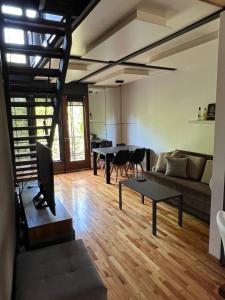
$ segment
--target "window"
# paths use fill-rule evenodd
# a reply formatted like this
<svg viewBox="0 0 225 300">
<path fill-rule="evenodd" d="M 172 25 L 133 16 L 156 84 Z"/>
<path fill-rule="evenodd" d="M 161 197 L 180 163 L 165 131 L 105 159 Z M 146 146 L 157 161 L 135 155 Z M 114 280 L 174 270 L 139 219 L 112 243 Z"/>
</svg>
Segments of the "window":
<svg viewBox="0 0 225 300">
<path fill-rule="evenodd" d="M 4 34 L 5 42 L 7 43 L 20 44 L 24 44 L 24 31 L 19 29 L 8 28 L 4 28 Z M 7 61 L 10 62 L 17 63 L 21 63 L 25 64 L 26 63 L 26 59 L 25 55 L 17 54 L 7 54 Z"/>
<path fill-rule="evenodd" d="M 52 153 L 53 161 L 59 161 L 61 160 L 60 153 L 59 135 L 59 129 L 58 125 L 56 125 L 54 137 L 53 142 L 52 149 Z"/>
<path fill-rule="evenodd" d="M 57 124 L 55 130 L 55 131 L 52 148 L 52 153 L 53 161 L 59 161 L 61 160 L 60 147 L 59 132 L 59 128 Z M 51 116 L 53 113 L 53 107 L 49 106 L 48 107 L 42 106 L 37 106 L 39 107 L 35 107 L 35 112 L 36 116 L 40 115 L 44 115 L 47 116 L 47 115 Z M 51 118 L 46 118 L 44 119 L 37 119 L 36 121 L 36 125 L 39 126 L 50 126 L 52 125 L 52 121 Z M 38 136 L 49 135 L 50 131 L 50 129 L 47 129 L 47 131 L 44 129 L 39 129 L 38 128 L 37 133 Z M 35 102 L 51 102 L 51 98 L 35 98 Z M 44 140 L 43 139 L 43 143 L 46 143 L 46 140 Z M 42 140 L 38 140 L 41 142 Z"/>
<path fill-rule="evenodd" d="M 22 9 L 17 7 L 10 6 L 4 5 L 2 5 L 2 12 L 4 13 L 16 15 L 22 15 Z"/>
<path fill-rule="evenodd" d="M 27 9 L 26 12 L 26 16 L 30 18 L 34 18 L 37 17 L 37 12 L 35 10 Z"/>
<path fill-rule="evenodd" d="M 5 27 L 7 28 L 4 28 L 4 38 L 6 43 L 20 44 L 24 44 L 25 40 L 24 37 L 24 31 L 19 29 L 9 28 Z M 1 8 L 3 13 L 11 14 L 20 16 L 21 15 L 23 14 L 22 9 L 17 7 L 12 6 L 2 5 L 2 7 Z M 6 56 L 8 62 L 16 63 L 20 63 L 24 64 L 26 63 L 26 59 L 25 55 L 15 54 L 7 54 L 7 58 Z"/>
<path fill-rule="evenodd" d="M 4 28 L 4 34 L 5 42 L 8 43 L 20 44 L 24 44 L 24 31 L 20 29 L 8 28 Z"/>
<path fill-rule="evenodd" d="M 68 124 L 70 144 L 70 157 L 71 161 L 78 161 L 85 160 L 85 141 L 84 120 L 84 107 L 82 102 L 76 102 L 68 101 L 67 106 L 68 120 Z"/>
</svg>

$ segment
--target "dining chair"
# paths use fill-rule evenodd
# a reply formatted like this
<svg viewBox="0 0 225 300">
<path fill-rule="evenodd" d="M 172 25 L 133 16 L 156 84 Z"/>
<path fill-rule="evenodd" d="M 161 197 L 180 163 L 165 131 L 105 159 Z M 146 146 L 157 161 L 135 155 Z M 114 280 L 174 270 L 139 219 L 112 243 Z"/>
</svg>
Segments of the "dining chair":
<svg viewBox="0 0 225 300">
<path fill-rule="evenodd" d="M 129 170 L 131 168 L 133 172 L 133 176 L 135 177 L 135 168 L 136 170 L 136 174 L 138 177 L 138 164 L 141 168 L 143 174 L 144 170 L 142 165 L 143 159 L 144 161 L 145 152 L 145 148 L 138 148 L 132 153 L 130 155 L 128 163 L 128 167 L 127 170 Z"/>
<path fill-rule="evenodd" d="M 100 148 L 112 147 L 112 141 L 104 140 L 101 143 Z M 105 165 L 105 155 L 101 154 L 100 154 L 98 158 L 100 162 L 100 166 L 102 170 L 103 169 Z M 110 162 L 114 159 L 114 154 L 109 154 L 109 158 Z"/>
<path fill-rule="evenodd" d="M 118 175 L 118 171 L 119 169 L 122 176 L 123 174 L 123 169 L 128 179 L 127 167 L 127 163 L 129 159 L 129 150 L 120 150 L 116 155 L 113 160 L 111 165 L 111 169 L 110 174 L 110 176 L 115 168 L 116 174 L 116 181 L 117 183 Z"/>
</svg>

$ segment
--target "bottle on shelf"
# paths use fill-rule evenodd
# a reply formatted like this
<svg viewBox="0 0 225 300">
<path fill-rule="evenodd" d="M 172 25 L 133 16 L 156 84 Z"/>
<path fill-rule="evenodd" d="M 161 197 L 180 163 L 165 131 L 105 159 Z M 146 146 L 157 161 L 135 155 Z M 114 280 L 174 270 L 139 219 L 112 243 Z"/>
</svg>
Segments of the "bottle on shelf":
<svg viewBox="0 0 225 300">
<path fill-rule="evenodd" d="M 207 118 L 207 110 L 205 106 L 203 114 L 203 120 L 206 120 Z"/>
<path fill-rule="evenodd" d="M 201 107 L 199 107 L 198 114 L 198 120 L 202 120 L 202 114 Z"/>
</svg>

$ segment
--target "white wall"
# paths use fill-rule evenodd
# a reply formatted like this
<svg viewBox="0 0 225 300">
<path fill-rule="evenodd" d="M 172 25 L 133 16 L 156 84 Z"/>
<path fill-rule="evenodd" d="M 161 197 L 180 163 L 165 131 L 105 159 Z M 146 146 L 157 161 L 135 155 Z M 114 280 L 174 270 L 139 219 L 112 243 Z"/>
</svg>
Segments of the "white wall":
<svg viewBox="0 0 225 300">
<path fill-rule="evenodd" d="M 90 120 L 90 132 L 98 135 L 99 138 L 107 139 L 112 141 L 114 145 L 117 143 L 121 142 L 121 105 L 120 92 L 120 88 L 114 87 L 116 88 L 101 88 L 97 89 L 97 88 L 93 89 L 93 93 L 89 94 L 89 109 L 92 116 Z"/>
<path fill-rule="evenodd" d="M 212 192 L 211 212 L 210 233 L 210 240 L 209 251 L 214 257 L 215 255 L 218 259 L 220 255 L 220 251 L 221 239 L 217 227 L 216 220 L 216 216 L 217 212 L 223 208 L 224 186 L 225 162 L 225 144 L 224 140 L 225 132 L 225 103 L 224 99 L 225 91 L 225 13 L 221 14 L 220 26 L 219 47 L 218 70 L 217 93 L 216 121 L 215 132 L 214 164 L 213 167 Z"/>
<path fill-rule="evenodd" d="M 123 142 L 149 147 L 157 154 L 163 151 L 168 151 L 176 149 L 183 149 L 203 153 L 213 154 L 214 140 L 214 125 L 200 124 L 192 124 L 188 122 L 197 118 L 198 106 L 205 107 L 210 103 L 216 102 L 216 83 L 218 40 L 184 51 L 169 58 L 170 65 L 179 68 L 174 72 L 166 72 L 122 86 L 122 136 Z"/>
<path fill-rule="evenodd" d="M 2 83 L 2 78 L 0 73 L 0 167 L 0 234 L 0 299 L 9 300 L 11 295 L 12 282 L 13 272 L 13 267 L 15 251 L 15 227 L 14 204 L 14 198 L 13 179 L 11 161 L 7 125 L 6 114 L 4 102 L 5 102 L 4 97 Z"/>
</svg>

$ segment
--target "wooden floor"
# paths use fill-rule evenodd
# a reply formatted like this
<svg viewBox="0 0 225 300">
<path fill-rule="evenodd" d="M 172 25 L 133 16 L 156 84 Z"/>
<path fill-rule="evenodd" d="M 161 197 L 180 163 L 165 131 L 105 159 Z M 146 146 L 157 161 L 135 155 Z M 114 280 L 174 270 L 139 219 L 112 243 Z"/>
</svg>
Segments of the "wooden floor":
<svg viewBox="0 0 225 300">
<path fill-rule="evenodd" d="M 157 218 L 157 238 L 151 234 L 151 202 L 146 200 L 146 205 L 141 205 L 140 196 L 128 189 L 123 188 L 123 212 L 118 209 L 118 187 L 112 179 L 112 185 L 106 185 L 101 173 L 97 176 L 93 176 L 92 171 L 82 171 L 55 176 L 55 185 L 56 193 L 72 215 L 77 238 L 83 239 L 108 290 L 108 299 L 120 300 L 133 299 L 146 299 L 151 300 L 170 299 L 199 299 L 203 300 L 212 299 L 221 299 L 218 295 L 218 287 L 225 282 L 225 268 L 221 267 L 217 261 L 208 255 L 208 236 L 209 226 L 188 214 L 184 213 L 183 228 L 177 227 L 177 209 L 166 204 L 159 204 Z"/>
</svg>

